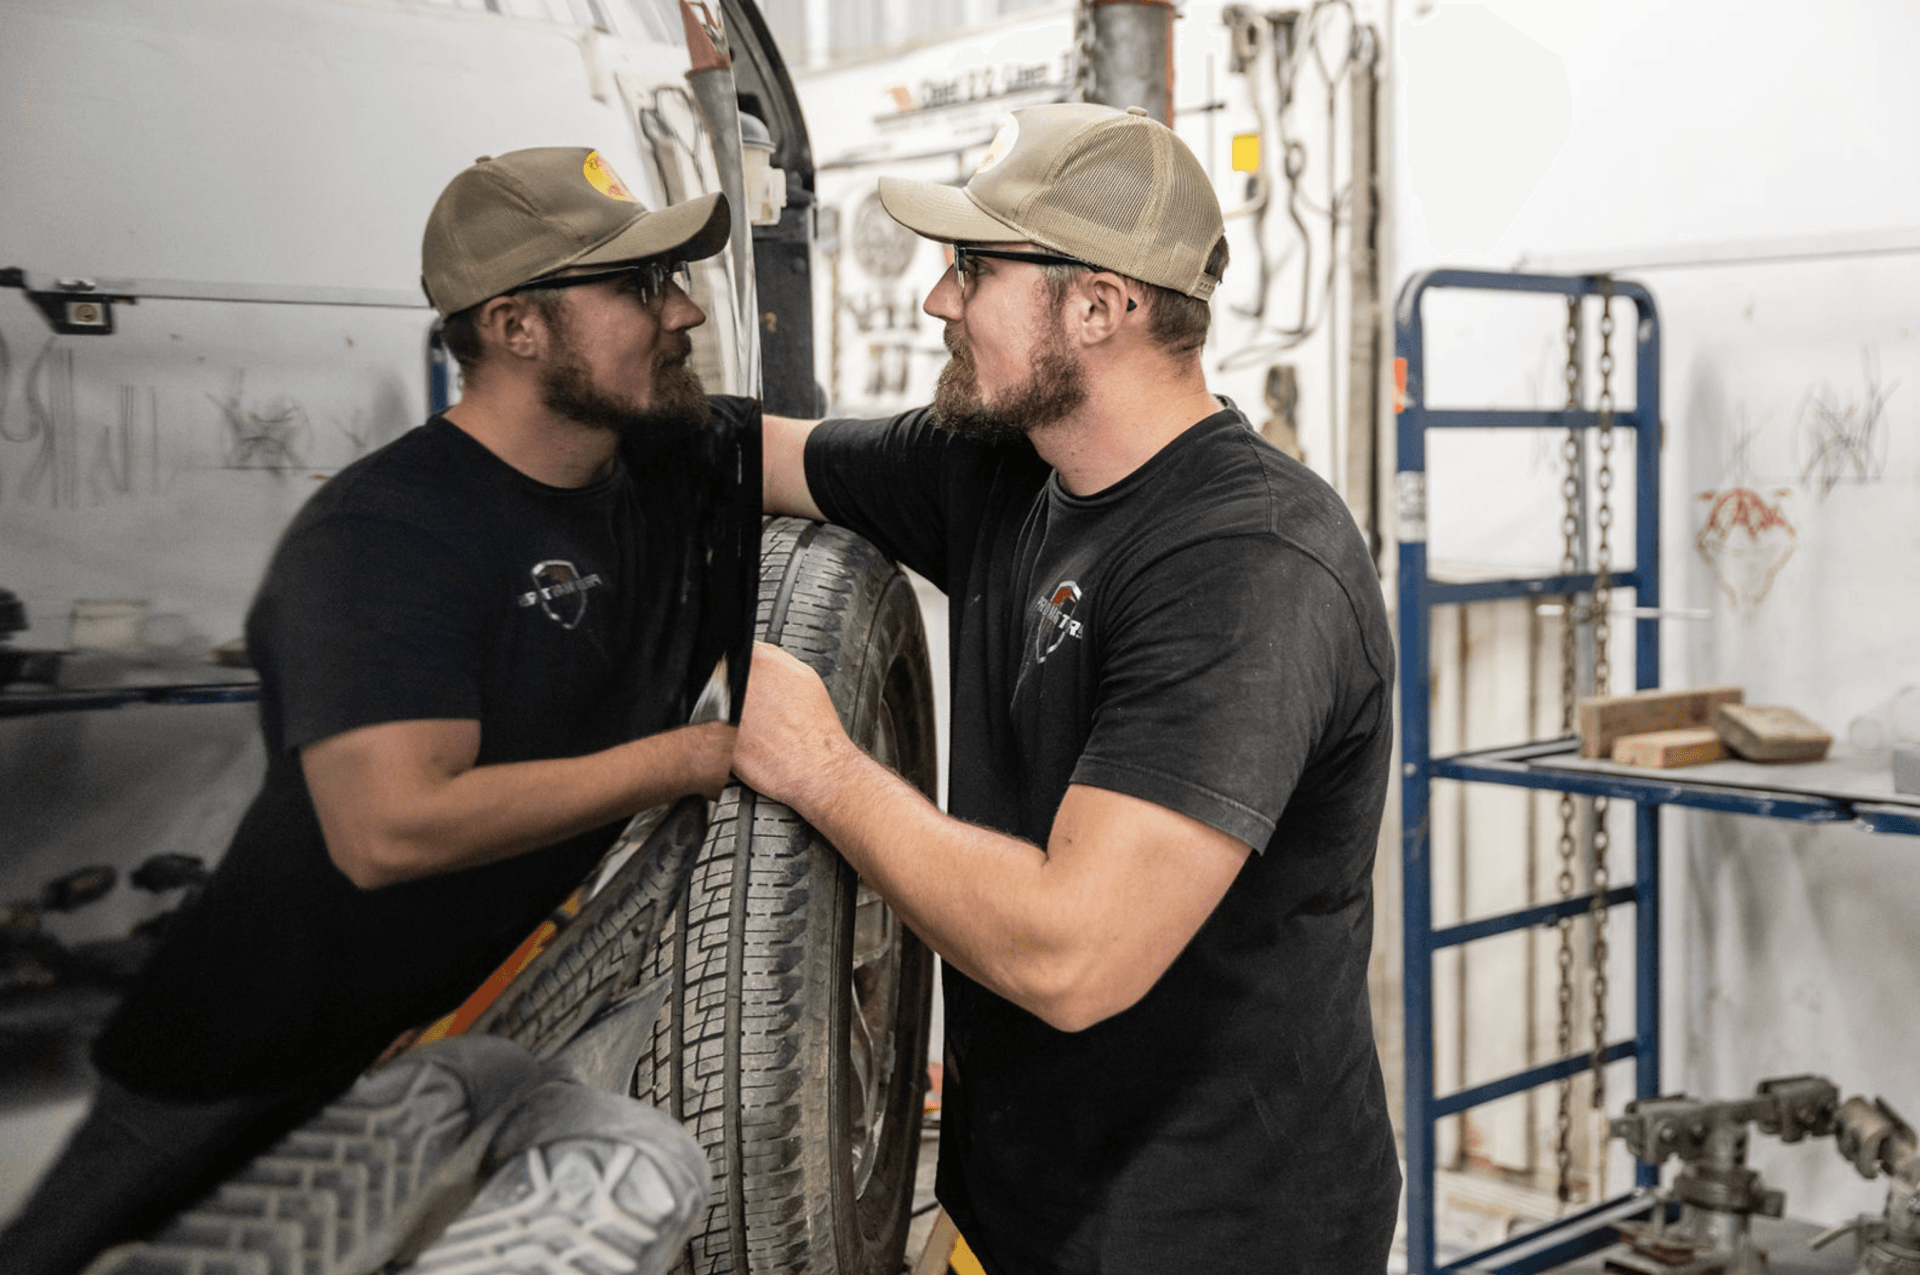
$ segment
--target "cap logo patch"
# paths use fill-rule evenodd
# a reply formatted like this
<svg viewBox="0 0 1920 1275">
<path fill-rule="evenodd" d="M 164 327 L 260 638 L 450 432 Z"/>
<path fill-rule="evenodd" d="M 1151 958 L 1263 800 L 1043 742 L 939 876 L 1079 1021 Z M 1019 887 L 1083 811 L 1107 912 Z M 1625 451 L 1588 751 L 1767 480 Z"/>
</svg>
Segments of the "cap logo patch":
<svg viewBox="0 0 1920 1275">
<path fill-rule="evenodd" d="M 596 150 L 588 155 L 583 166 L 583 173 L 589 183 L 598 191 L 609 198 L 626 202 L 638 202 Z"/>
<path fill-rule="evenodd" d="M 978 175 L 987 171 L 996 165 L 1000 160 L 1016 143 L 1019 130 L 1018 120 L 1010 119 L 997 133 L 986 152 L 974 170 L 974 175 Z"/>
</svg>

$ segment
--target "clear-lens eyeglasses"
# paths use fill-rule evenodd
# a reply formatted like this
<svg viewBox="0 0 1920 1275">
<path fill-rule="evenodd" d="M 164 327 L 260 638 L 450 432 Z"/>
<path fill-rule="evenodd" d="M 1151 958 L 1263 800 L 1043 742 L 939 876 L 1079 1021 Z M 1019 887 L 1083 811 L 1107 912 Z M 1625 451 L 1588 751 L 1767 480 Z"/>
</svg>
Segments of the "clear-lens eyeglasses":
<svg viewBox="0 0 1920 1275">
<path fill-rule="evenodd" d="M 688 262 L 672 257 L 655 257 L 602 270 L 548 276 L 530 281 L 510 289 L 507 296 L 534 289 L 561 289 L 608 281 L 618 281 L 622 290 L 638 298 L 643 305 L 651 306 L 663 298 L 670 285 L 677 284 L 685 291 L 692 289 Z"/>
<path fill-rule="evenodd" d="M 1060 254 L 1023 250 L 984 248 L 955 242 L 953 246 L 954 267 L 963 302 L 968 298 L 971 283 L 978 277 L 977 259 L 1006 260 L 1044 265 L 1070 266 L 1097 272 L 1103 269 L 1082 259 Z M 1129 296 L 1127 307 L 1129 311 L 1136 309 L 1135 300 Z"/>
</svg>

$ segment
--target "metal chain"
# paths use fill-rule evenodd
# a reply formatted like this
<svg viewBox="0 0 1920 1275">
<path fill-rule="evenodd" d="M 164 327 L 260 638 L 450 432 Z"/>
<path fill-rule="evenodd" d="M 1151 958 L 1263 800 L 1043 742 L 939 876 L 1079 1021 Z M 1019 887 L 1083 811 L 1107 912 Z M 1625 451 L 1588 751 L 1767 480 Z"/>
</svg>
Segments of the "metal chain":
<svg viewBox="0 0 1920 1275">
<path fill-rule="evenodd" d="M 1562 485 L 1564 507 L 1561 525 L 1563 536 L 1562 575 L 1572 575 L 1580 569 L 1580 487 L 1578 475 L 1580 451 L 1577 433 L 1570 426 L 1562 447 L 1566 465 Z M 1566 1057 L 1573 1049 L 1573 918 L 1563 916 L 1556 921 L 1558 982 L 1557 996 L 1556 1057 Z M 1563 597 L 1561 640 L 1561 731 L 1570 735 L 1575 729 L 1577 642 L 1574 594 Z M 1559 1081 L 1555 1122 L 1556 1195 L 1562 1206 L 1571 1200 L 1572 1079 Z M 1559 794 L 1560 831 L 1558 844 L 1559 866 L 1556 884 L 1561 899 L 1573 896 L 1577 806 L 1571 793 Z M 1572 295 L 1567 300 L 1565 385 L 1567 411 L 1577 410 L 1580 404 L 1580 298 Z"/>
<path fill-rule="evenodd" d="M 1593 594 L 1595 695 L 1608 695 L 1610 687 L 1609 641 L 1610 637 L 1611 555 L 1610 534 L 1614 514 L 1611 506 L 1614 403 L 1611 380 L 1614 363 L 1610 345 L 1615 326 L 1611 312 L 1613 296 L 1610 282 L 1602 282 L 1603 311 L 1598 325 L 1600 333 L 1597 441 L 1595 579 Z M 1609 888 L 1607 798 L 1595 797 L 1593 807 L 1592 901 L 1589 918 L 1592 946 L 1592 1106 L 1597 1112 L 1606 1110 L 1606 1087 L 1603 1059 L 1606 1046 L 1607 944 L 1607 909 L 1603 897 Z M 1601 1163 L 1604 1170 L 1604 1142 Z"/>
<path fill-rule="evenodd" d="M 1073 100 L 1080 102 L 1096 102 L 1095 68 L 1093 60 L 1095 41 L 1094 0 L 1078 0 L 1075 11 L 1074 28 Z"/>
</svg>

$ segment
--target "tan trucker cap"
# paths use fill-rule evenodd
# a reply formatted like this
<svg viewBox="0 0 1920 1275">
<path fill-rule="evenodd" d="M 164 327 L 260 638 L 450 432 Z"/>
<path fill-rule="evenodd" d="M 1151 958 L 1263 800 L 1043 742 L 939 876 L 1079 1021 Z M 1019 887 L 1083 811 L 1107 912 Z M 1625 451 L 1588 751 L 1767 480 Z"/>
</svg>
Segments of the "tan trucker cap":
<svg viewBox="0 0 1920 1275">
<path fill-rule="evenodd" d="M 1095 104 L 1067 103 L 1015 110 L 964 188 L 883 176 L 878 184 L 884 207 L 897 221 L 925 237 L 946 242 L 1031 242 L 1109 270 L 1206 300 L 1220 280 L 1206 269 L 1225 233 L 1219 201 L 1198 160 L 1174 132 L 1136 107 L 1123 111 Z"/>
<path fill-rule="evenodd" d="M 597 151 L 583 147 L 542 147 L 514 151 L 497 157 L 482 157 L 448 183 L 429 216 L 422 244 L 422 287 L 441 315 L 450 315 L 567 266 L 610 264 L 671 253 L 691 261 L 711 256 L 727 244 L 731 218 L 724 195 L 715 191 L 652 212 L 639 203 Z"/>
</svg>

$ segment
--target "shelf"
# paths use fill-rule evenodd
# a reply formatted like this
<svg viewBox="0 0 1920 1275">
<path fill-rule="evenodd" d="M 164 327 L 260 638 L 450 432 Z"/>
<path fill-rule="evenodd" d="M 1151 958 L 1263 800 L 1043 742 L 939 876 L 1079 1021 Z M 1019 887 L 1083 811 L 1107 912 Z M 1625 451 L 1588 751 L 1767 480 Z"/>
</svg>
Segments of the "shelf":
<svg viewBox="0 0 1920 1275">
<path fill-rule="evenodd" d="M 1872 832 L 1920 835 L 1920 796 L 1896 793 L 1884 758 L 1840 749 L 1821 762 L 1767 764 L 1732 760 L 1659 771 L 1578 757 L 1576 740 L 1562 739 L 1480 750 L 1432 759 L 1432 777 L 1520 786 L 1623 799 L 1650 805 L 1667 805 L 1817 823 L 1855 823 Z"/>
<path fill-rule="evenodd" d="M 258 682 L 212 682 L 153 685 L 95 689 L 73 688 L 53 688 L 37 691 L 10 689 L 0 692 L 0 719 L 79 711 L 108 709 L 136 703 L 190 705 L 256 701 L 259 695 Z"/>
<path fill-rule="evenodd" d="M 255 701 L 259 696 L 259 678 L 253 669 L 210 663 L 206 647 L 197 645 L 191 648 L 155 650 L 132 654 L 87 650 L 53 652 L 57 674 L 48 681 L 15 681 L 0 688 L 0 719 L 110 709 L 132 704 L 199 705 Z"/>
</svg>

